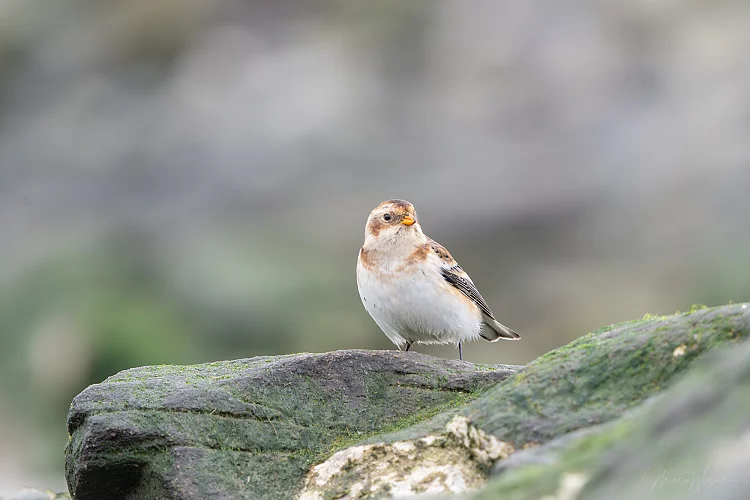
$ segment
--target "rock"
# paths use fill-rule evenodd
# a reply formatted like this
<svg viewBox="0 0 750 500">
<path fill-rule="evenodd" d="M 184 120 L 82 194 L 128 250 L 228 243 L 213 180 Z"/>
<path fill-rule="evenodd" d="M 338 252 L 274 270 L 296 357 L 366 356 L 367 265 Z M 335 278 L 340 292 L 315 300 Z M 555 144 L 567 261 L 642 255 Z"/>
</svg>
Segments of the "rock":
<svg viewBox="0 0 750 500">
<path fill-rule="evenodd" d="M 376 434 L 407 426 L 454 406 L 461 406 L 515 371 L 520 367 L 474 365 L 466 362 L 439 359 L 415 353 L 387 351 L 341 351 L 332 353 L 266 357 L 189 366 L 155 366 L 127 370 L 85 390 L 73 400 L 68 418 L 69 443 L 66 449 L 66 474 L 70 491 L 77 500 L 111 498 L 167 499 L 229 498 L 268 499 L 290 498 L 299 492 L 304 475 L 315 462 L 321 462 L 337 450 Z"/>
<path fill-rule="evenodd" d="M 523 451 L 495 467 L 496 477 L 480 492 L 468 497 L 472 500 L 543 498 L 609 499 L 656 498 L 660 499 L 709 498 L 713 500 L 744 500 L 750 496 L 747 472 L 750 468 L 750 342 L 745 342 L 735 348 L 722 350 L 706 357 L 677 386 L 611 423 L 575 432 L 552 441 L 538 448 Z M 562 496 L 571 475 L 578 478 L 575 496 Z"/>
<path fill-rule="evenodd" d="M 594 332 L 535 360 L 520 372 L 514 367 L 487 367 L 432 358 L 414 353 L 347 351 L 318 355 L 283 356 L 185 367 L 148 367 L 125 371 L 83 391 L 73 402 L 67 421 L 71 438 L 65 453 L 68 484 L 75 499 L 116 497 L 185 499 L 200 498 L 346 498 L 403 497 L 422 493 L 455 492 L 481 488 L 488 476 L 496 475 L 475 498 L 597 498 L 615 496 L 599 478 L 619 478 L 615 464 L 641 464 L 638 449 L 622 451 L 622 462 L 601 460 L 623 437 L 649 427 L 651 439 L 676 424 L 673 440 L 689 438 L 688 428 L 679 427 L 679 420 L 705 407 L 684 402 L 651 422 L 638 415 L 657 410 L 671 395 L 669 390 L 660 402 L 642 404 L 673 385 L 698 357 L 720 345 L 733 345 L 750 333 L 750 312 L 745 305 L 732 305 L 616 325 Z M 745 422 L 746 408 L 738 404 L 735 422 Z M 724 451 L 730 457 L 738 453 L 739 441 Z M 705 394 L 694 404 L 718 402 Z M 617 485 L 624 486 L 633 476 L 624 474 Z"/>
<path fill-rule="evenodd" d="M 414 440 L 354 446 L 338 452 L 321 464 L 313 467 L 298 500 L 323 500 L 333 492 L 337 492 L 336 498 L 342 500 L 355 500 L 366 495 L 375 497 L 390 496 L 398 497 L 411 496 L 415 493 L 456 493 L 479 487 L 485 483 L 487 476 L 487 469 L 498 460 L 506 458 L 515 451 L 513 447 L 478 429 L 465 417 L 455 416 L 441 433 L 428 435 Z"/>
<path fill-rule="evenodd" d="M 584 336 L 535 360 L 519 372 L 460 410 L 478 427 L 519 448 L 535 446 L 578 429 L 586 428 L 618 418 L 647 399 L 668 387 L 703 354 L 720 345 L 733 344 L 750 335 L 750 311 L 744 303 L 613 325 Z M 446 412 L 422 423 L 390 435 L 378 436 L 380 440 L 399 440 L 413 438 L 440 428 L 454 413 Z M 675 357 L 674 349 L 685 344 L 685 353 Z"/>
</svg>

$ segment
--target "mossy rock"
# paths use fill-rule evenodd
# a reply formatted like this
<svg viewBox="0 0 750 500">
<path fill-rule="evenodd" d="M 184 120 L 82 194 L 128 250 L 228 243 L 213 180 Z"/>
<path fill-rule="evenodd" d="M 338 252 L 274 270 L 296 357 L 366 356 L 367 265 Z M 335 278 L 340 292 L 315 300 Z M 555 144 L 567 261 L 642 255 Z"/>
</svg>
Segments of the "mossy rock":
<svg viewBox="0 0 750 500">
<path fill-rule="evenodd" d="M 520 367 L 476 365 L 466 362 L 439 359 L 416 353 L 353 350 L 328 353 L 254 358 L 190 366 L 151 366 L 124 371 L 86 389 L 73 400 L 68 417 L 69 442 L 66 448 L 66 475 L 70 491 L 76 500 L 111 498 L 166 499 L 230 498 L 235 499 L 281 499 L 294 497 L 311 465 L 322 460 L 335 451 L 373 435 L 407 426 L 455 406 L 461 406 L 516 371 Z"/>
<path fill-rule="evenodd" d="M 673 385 L 695 360 L 718 345 L 732 345 L 750 334 L 750 312 L 745 305 L 732 305 L 615 325 L 583 337 L 532 362 L 526 368 L 477 366 L 463 362 L 441 360 L 414 353 L 351 351 L 251 359 L 185 367 L 163 366 L 128 370 L 84 391 L 73 401 L 67 422 L 71 438 L 65 453 L 68 483 L 74 498 L 177 498 L 295 498 L 304 486 L 306 498 L 369 498 L 389 496 L 387 485 L 367 490 L 382 467 L 399 463 L 396 477 L 401 493 L 405 484 L 415 494 L 433 492 L 436 484 L 475 488 L 489 476 L 504 471 L 488 485 L 515 498 L 536 498 L 559 491 L 560 481 L 588 484 L 588 477 L 546 471 L 537 463 L 515 469 L 512 474 L 502 467 L 531 454 L 527 449 L 512 456 L 492 451 L 553 446 L 561 435 L 585 447 L 570 453 L 583 458 L 585 450 L 605 450 L 632 427 L 622 416 L 637 410 L 644 401 Z M 466 468 L 472 476 L 451 477 L 451 470 L 421 467 L 420 456 L 435 462 L 440 453 L 425 452 L 424 446 L 444 446 L 452 460 L 476 461 Z M 569 432 L 594 433 L 609 421 L 615 428 L 595 438 Z M 496 480 L 522 485 L 516 490 Z M 363 464 L 351 458 L 367 456 Z M 453 432 L 457 421 L 464 431 Z"/>
<path fill-rule="evenodd" d="M 554 440 L 537 448 L 525 450 L 505 461 L 498 461 L 493 472 L 495 476 L 480 492 L 462 498 L 468 500 L 562 498 L 623 500 L 637 498 L 653 498 L 665 500 L 681 500 L 687 498 L 709 498 L 713 500 L 744 500 L 750 497 L 747 472 L 750 468 L 750 342 L 744 342 L 735 348 L 719 350 L 703 360 L 676 386 L 610 423 L 579 430 Z M 746 315 L 743 328 L 750 326 Z"/>
<path fill-rule="evenodd" d="M 643 407 L 643 403 L 675 384 L 699 357 L 718 346 L 733 346 L 750 334 L 750 311 L 745 304 L 698 310 L 673 316 L 655 317 L 611 326 L 585 336 L 568 345 L 544 355 L 464 407 L 447 411 L 409 428 L 372 438 L 369 442 L 406 444 L 416 442 L 423 436 L 445 435 L 445 425 L 457 416 L 465 418 L 480 432 L 486 433 L 512 448 L 522 450 L 507 460 L 500 460 L 484 474 L 486 479 L 506 469 L 502 465 L 522 462 L 526 465 L 496 487 L 494 482 L 476 498 L 516 498 L 520 499 L 569 498 L 587 483 L 586 476 L 576 474 L 576 465 L 587 458 L 596 460 L 599 452 L 607 449 L 624 436 L 633 424 L 620 417 Z M 399 485 L 411 477 L 414 493 L 420 483 L 420 476 L 432 463 L 412 463 L 404 478 L 398 478 Z M 367 477 L 359 477 L 349 482 L 348 493 L 334 498 L 368 498 L 360 494 L 361 485 L 373 482 Z M 357 470 L 388 470 L 392 460 L 386 456 L 380 463 L 356 464 Z M 576 444 L 563 456 L 569 470 L 557 463 L 558 458 L 552 451 L 572 443 Z M 329 478 L 330 485 L 340 492 L 348 490 L 336 475 Z M 326 486 L 319 486 L 320 498 L 325 498 Z M 608 433 L 598 431 L 607 425 L 614 426 Z M 444 492 L 456 492 L 456 488 L 446 487 Z M 467 469 L 466 464 L 457 464 L 456 468 Z M 523 462 L 532 456 L 531 465 Z"/>
</svg>

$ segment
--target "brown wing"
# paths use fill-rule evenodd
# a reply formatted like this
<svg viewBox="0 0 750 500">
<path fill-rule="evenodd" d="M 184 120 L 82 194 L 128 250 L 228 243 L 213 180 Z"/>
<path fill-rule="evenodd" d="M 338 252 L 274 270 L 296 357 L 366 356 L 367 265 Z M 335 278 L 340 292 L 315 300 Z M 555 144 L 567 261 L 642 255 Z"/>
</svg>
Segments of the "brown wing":
<svg viewBox="0 0 750 500">
<path fill-rule="evenodd" d="M 440 257 L 443 262 L 444 266 L 449 267 L 457 266 L 458 264 L 447 249 L 435 241 L 429 238 L 429 243 L 433 251 Z"/>
<path fill-rule="evenodd" d="M 433 240 L 429 240 L 433 251 L 443 260 L 443 266 L 441 273 L 444 279 L 450 284 L 456 288 L 469 298 L 479 307 L 483 314 L 493 319 L 495 319 L 489 307 L 468 275 L 458 264 L 446 248 Z"/>
</svg>

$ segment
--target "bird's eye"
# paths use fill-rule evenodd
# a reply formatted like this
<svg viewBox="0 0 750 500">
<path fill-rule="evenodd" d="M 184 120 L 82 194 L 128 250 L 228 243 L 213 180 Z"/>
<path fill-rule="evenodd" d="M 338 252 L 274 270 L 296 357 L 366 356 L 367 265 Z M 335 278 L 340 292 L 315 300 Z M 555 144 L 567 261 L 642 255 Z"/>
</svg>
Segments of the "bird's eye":
<svg viewBox="0 0 750 500">
<path fill-rule="evenodd" d="M 392 215 L 388 213 L 383 216 L 383 219 L 387 222 L 392 220 Z"/>
</svg>

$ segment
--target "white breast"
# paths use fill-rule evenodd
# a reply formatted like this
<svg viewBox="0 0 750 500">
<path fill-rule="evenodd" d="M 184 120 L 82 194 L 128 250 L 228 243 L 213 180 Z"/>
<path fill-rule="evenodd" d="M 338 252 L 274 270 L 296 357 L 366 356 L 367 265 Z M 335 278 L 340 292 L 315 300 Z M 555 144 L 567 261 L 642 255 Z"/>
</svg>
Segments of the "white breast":
<svg viewBox="0 0 750 500">
<path fill-rule="evenodd" d="M 373 319 L 393 343 L 403 348 L 407 342 L 430 343 L 456 343 L 478 338 L 481 326 L 481 315 L 477 307 L 470 303 L 446 282 L 440 274 L 440 260 L 431 254 L 423 264 L 402 272 L 377 276 L 358 262 L 357 269 L 357 280 L 359 292 L 364 306 Z"/>
</svg>

